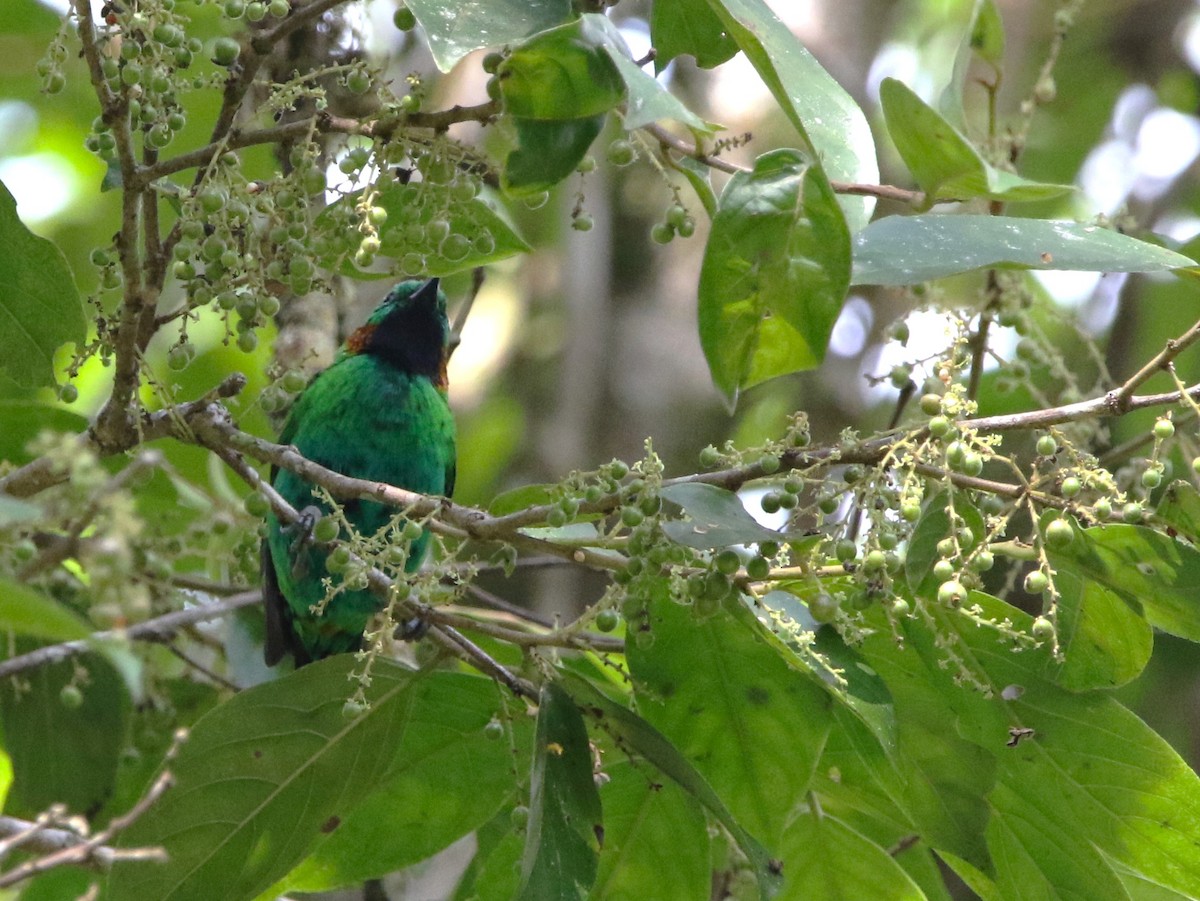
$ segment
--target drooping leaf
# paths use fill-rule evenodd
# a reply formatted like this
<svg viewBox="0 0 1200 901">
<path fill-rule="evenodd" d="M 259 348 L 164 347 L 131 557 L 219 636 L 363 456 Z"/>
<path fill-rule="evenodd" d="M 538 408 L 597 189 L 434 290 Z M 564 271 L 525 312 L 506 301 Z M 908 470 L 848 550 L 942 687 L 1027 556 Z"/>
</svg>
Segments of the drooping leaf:
<svg viewBox="0 0 1200 901">
<path fill-rule="evenodd" d="M 763 900 L 772 897 L 779 887 L 778 863 L 772 860 L 764 847 L 736 819 L 712 787 L 687 758 L 655 727 L 627 708 L 613 701 L 584 679 L 574 674 L 567 674 L 563 684 L 582 707 L 601 720 L 604 729 L 620 741 L 621 747 L 642 757 L 699 803 L 724 827 L 753 867 Z"/>
<path fill-rule="evenodd" d="M 533 506 L 551 503 L 555 499 L 552 490 L 555 486 L 548 484 L 532 484 L 521 486 L 499 494 L 488 504 L 488 512 L 497 516 L 508 514 Z"/>
<path fill-rule="evenodd" d="M 699 289 L 699 323 L 701 343 L 716 387 L 733 403 L 741 390 L 780 375 L 814 367 L 821 362 L 847 290 L 849 273 L 849 232 L 824 173 L 796 150 L 777 150 L 759 157 L 752 172 L 735 174 L 723 190 L 702 264 Z"/>
<path fill-rule="evenodd" d="M 872 223 L 854 238 L 853 285 L 910 285 L 984 268 L 1053 269 L 1111 272 L 1152 272 L 1193 267 L 1196 263 L 1183 255 L 1098 226 L 1055 221 L 980 215 L 923 214 L 910 216 L 887 216 Z"/>
<path fill-rule="evenodd" d="M 658 81 L 638 67 L 631 59 L 612 46 L 606 48 L 626 87 L 626 110 L 623 119 L 626 130 L 632 130 L 661 120 L 673 120 L 689 127 L 694 131 L 709 134 L 713 132 L 714 128 L 684 105 L 680 100 Z"/>
<path fill-rule="evenodd" d="M 975 54 L 996 68 L 1002 65 L 1006 41 L 1002 18 L 994 0 L 981 0 L 970 34 L 970 45 Z"/>
<path fill-rule="evenodd" d="M 1193 641 L 1200 641 L 1200 605 L 1196 601 L 1200 587 L 1200 551 L 1152 529 L 1135 525 L 1116 524 L 1081 530 L 1070 545 L 1055 551 L 1053 559 L 1057 568 L 1068 569 L 1082 579 L 1095 581 L 1120 595 L 1155 627 Z"/>
<path fill-rule="evenodd" d="M 0 181 L 0 348 L 0 365 L 12 380 L 23 386 L 49 385 L 54 382 L 53 359 L 55 351 L 66 342 L 82 342 L 88 333 L 83 305 L 65 257 L 53 243 L 31 232 L 20 220 L 15 199 L 4 184 Z"/>
<path fill-rule="evenodd" d="M 540 695 L 525 849 L 522 865 L 522 879 L 516 897 L 520 901 L 577 901 L 588 892 L 596 877 L 598 854 L 603 842 L 603 825 L 601 803 L 593 776 L 592 757 L 582 716 L 569 694 L 552 681 L 543 688 Z"/>
<path fill-rule="evenodd" d="M 692 187 L 709 217 L 715 216 L 717 209 L 717 199 L 711 183 L 711 171 L 709 167 L 690 157 L 681 157 L 673 161 L 675 168 L 682 173 Z"/>
<path fill-rule="evenodd" d="M 529 746 L 528 729 L 512 742 L 490 738 L 484 731 L 500 706 L 496 687 L 488 681 L 463 674 L 446 673 L 427 681 L 417 702 L 408 711 L 409 724 L 394 752 L 387 779 L 331 832 L 321 836 L 311 854 L 272 889 L 271 898 L 293 891 L 320 891 L 357 884 L 422 861 L 487 822 L 513 793 L 512 748 Z M 469 780 L 470 790 L 464 791 L 464 780 Z"/>
<path fill-rule="evenodd" d="M 447 72 L 460 60 L 474 50 L 515 42 L 535 33 L 551 28 L 568 20 L 572 14 L 571 0 L 430 0 L 413 0 L 406 2 L 424 31 L 436 64 L 442 72 Z"/>
<path fill-rule="evenodd" d="M 59 602 L 24 584 L 0 577 L 0 629 L 9 630 L 18 634 L 53 641 L 69 641 L 85 638 L 93 632 L 87 621 Z"/>
<path fill-rule="evenodd" d="M 901 156 L 926 196 L 925 207 L 929 207 L 939 198 L 971 199 L 980 197 L 1009 202 L 1042 200 L 1070 192 L 1073 186 L 1033 182 L 991 166 L 961 133 L 906 85 L 894 78 L 885 78 L 880 87 L 880 97 L 891 138 Z"/>
<path fill-rule="evenodd" d="M 12 781 L 5 812 L 31 819 L 56 802 L 65 804 L 72 813 L 87 814 L 99 808 L 113 792 L 130 710 L 130 698 L 119 675 L 107 662 L 94 654 L 80 659 L 87 680 L 77 679 L 74 660 L 44 665 L 22 674 L 22 687 L 9 682 L 0 693 L 0 720 L 3 724 L 4 748 L 11 760 Z M 73 684 L 78 693 L 68 697 L 63 690 Z M 18 651 L 32 650 L 32 644 L 20 642 Z"/>
<path fill-rule="evenodd" d="M 607 112 L 620 103 L 626 86 L 605 47 L 607 34 L 586 17 L 576 20 L 539 33 L 514 49 L 496 71 L 505 111 L 519 119 L 565 121 L 590 118 Z"/>
<path fill-rule="evenodd" d="M 928 95 L 937 97 L 937 110 L 956 128 L 966 131 L 966 117 L 964 109 L 964 97 L 971 68 L 976 58 L 983 59 L 998 72 L 1003 58 L 1005 39 L 1002 22 L 992 0 L 973 0 L 972 5 L 962 4 L 945 12 L 945 31 L 949 36 L 957 38 L 957 49 L 952 55 L 942 52 L 945 41 L 933 40 L 937 47 L 930 47 L 928 38 L 924 44 L 919 77 L 932 86 L 932 93 Z M 951 64 L 947 72 L 944 62 L 949 56 Z"/>
<path fill-rule="evenodd" d="M 123 899 L 252 899 L 302 861 L 321 836 L 333 832 L 392 772 L 397 748 L 404 747 L 414 712 L 421 709 L 423 699 L 447 673 L 415 672 L 385 660 L 375 660 L 366 694 L 370 707 L 362 713 L 344 709 L 352 688 L 348 678 L 359 665 L 352 655 L 341 655 L 314 663 L 281 679 L 245 690 L 199 719 L 171 768 L 176 786 L 121 838 L 124 846 L 163 845 L 171 858 L 165 865 L 120 864 L 113 869 L 108 882 L 109 897 Z"/>
<path fill-rule="evenodd" d="M 697 482 L 686 482 L 666 486 L 660 491 L 663 498 L 681 506 L 689 519 L 664 521 L 662 527 L 665 534 L 678 543 L 697 549 L 725 548 L 737 544 L 745 544 L 762 541 L 786 541 L 786 535 L 760 525 L 746 510 L 736 494 L 716 486 Z"/>
<path fill-rule="evenodd" d="M 626 618 L 653 639 L 628 642 L 627 655 L 639 712 L 697 768 L 743 828 L 773 851 L 778 848 L 783 826 L 808 787 L 831 721 L 831 698 L 812 674 L 791 667 L 741 600 L 729 600 L 705 618 L 662 593 L 647 599 L 645 610 L 627 609 Z"/>
<path fill-rule="evenodd" d="M 1156 517 L 1165 523 L 1179 535 L 1194 545 L 1200 544 L 1200 492 L 1190 483 L 1183 480 L 1175 480 L 1164 490 L 1162 498 L 1155 511 Z"/>
<path fill-rule="evenodd" d="M 887 851 L 834 816 L 811 810 L 797 817 L 785 831 L 783 850 L 786 872 L 789 876 L 777 901 L 846 901 L 871 898 L 875 901 L 925 901 L 925 895 Z"/>
<path fill-rule="evenodd" d="M 518 146 L 507 157 L 502 175 L 503 185 L 508 193 L 520 196 L 547 191 L 573 172 L 603 127 L 604 114 L 588 118 L 559 121 L 544 121 L 516 118 L 514 123 L 518 138 Z"/>
<path fill-rule="evenodd" d="M 655 61 L 656 72 L 661 72 L 673 58 L 683 54 L 689 54 L 695 57 L 697 65 L 703 68 L 712 68 L 725 62 L 738 52 L 738 45 L 725 29 L 720 19 L 705 0 L 656 0 L 651 9 L 650 25 L 652 42 L 656 52 Z"/>
<path fill-rule="evenodd" d="M 813 150 L 830 179 L 851 182 L 876 183 L 879 175 L 874 142 L 866 117 L 850 95 L 836 82 L 762 0 L 709 0 L 709 5 L 721 20 L 726 31 L 746 55 L 785 113 Z M 856 232 L 867 224 L 874 208 L 873 198 L 843 196 L 839 198 L 850 232 Z"/>
<path fill-rule="evenodd" d="M 600 856 L 596 882 L 589 897 L 593 901 L 624 901 L 645 896 L 647 886 L 653 886 L 656 901 L 692 901 L 706 896 L 711 884 L 710 842 L 705 818 L 698 804 L 673 782 L 657 779 L 653 769 L 625 762 L 606 767 L 607 782 L 601 787 L 605 821 L 605 844 Z"/>
</svg>

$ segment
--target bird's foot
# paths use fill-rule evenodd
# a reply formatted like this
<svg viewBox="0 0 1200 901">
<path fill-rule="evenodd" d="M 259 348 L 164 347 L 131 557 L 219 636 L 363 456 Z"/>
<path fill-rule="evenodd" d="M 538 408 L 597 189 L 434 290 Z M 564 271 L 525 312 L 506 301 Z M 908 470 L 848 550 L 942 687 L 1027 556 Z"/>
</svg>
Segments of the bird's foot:
<svg viewBox="0 0 1200 901">
<path fill-rule="evenodd" d="M 395 639 L 409 642 L 417 640 L 424 636 L 427 632 L 429 628 L 429 623 L 425 620 L 419 617 L 413 617 L 399 624 L 395 629 L 393 635 Z"/>
<path fill-rule="evenodd" d="M 313 529 L 317 521 L 323 516 L 323 512 L 320 508 L 310 505 L 299 511 L 296 522 L 286 527 L 284 531 L 296 533 L 289 548 L 289 556 L 293 562 L 292 577 L 296 579 L 304 578 L 309 573 L 309 555 L 305 553 L 314 541 Z"/>
</svg>

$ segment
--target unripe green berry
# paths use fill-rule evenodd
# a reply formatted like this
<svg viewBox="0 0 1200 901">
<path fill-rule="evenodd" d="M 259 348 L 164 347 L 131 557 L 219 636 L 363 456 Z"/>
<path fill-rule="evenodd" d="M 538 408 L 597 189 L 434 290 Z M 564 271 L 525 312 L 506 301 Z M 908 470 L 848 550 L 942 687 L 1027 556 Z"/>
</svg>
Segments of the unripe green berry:
<svg viewBox="0 0 1200 901">
<path fill-rule="evenodd" d="M 910 603 L 902 598 L 896 598 L 892 603 L 890 608 L 893 616 L 898 618 L 908 616 L 911 611 Z"/>
<path fill-rule="evenodd" d="M 1042 641 L 1051 639 L 1055 632 L 1053 624 L 1050 620 L 1042 616 L 1038 616 L 1033 622 L 1031 628 L 1031 635 L 1035 638 Z"/>
<path fill-rule="evenodd" d="M 833 622 L 836 618 L 839 604 L 829 593 L 821 592 L 808 602 L 810 614 L 815 622 L 824 624 Z"/>
<path fill-rule="evenodd" d="M 74 684 L 67 684 L 60 689 L 59 700 L 62 706 L 67 709 L 72 710 L 78 709 L 84 701 L 82 692 L 78 686 Z"/>
<path fill-rule="evenodd" d="M 1153 430 L 1154 437 L 1159 440 L 1166 440 L 1173 436 L 1175 428 L 1171 420 L 1167 418 L 1160 418 L 1155 423 Z"/>
<path fill-rule="evenodd" d="M 400 6 L 395 12 L 393 16 L 393 23 L 398 30 L 407 32 L 412 30 L 416 26 L 417 22 L 415 15 L 407 6 Z"/>
<path fill-rule="evenodd" d="M 1122 517 L 1125 523 L 1136 524 L 1141 522 L 1144 515 L 1144 511 L 1142 505 L 1137 502 L 1130 502 L 1125 505 L 1122 511 Z"/>
<path fill-rule="evenodd" d="M 610 144 L 606 151 L 606 155 L 609 162 L 614 165 L 621 167 L 626 166 L 633 162 L 636 154 L 633 146 L 628 140 L 622 139 L 617 139 Z"/>
<path fill-rule="evenodd" d="M 921 409 L 926 415 L 935 416 L 941 412 L 942 404 L 942 399 L 940 395 L 932 393 L 927 393 L 921 396 L 919 404 Z"/>
<path fill-rule="evenodd" d="M 863 561 L 863 570 L 868 573 L 876 573 L 882 571 L 886 565 L 886 557 L 883 551 L 876 549 L 867 553 Z"/>
<path fill-rule="evenodd" d="M 269 501 L 261 494 L 257 492 L 247 495 L 244 501 L 244 510 L 251 516 L 257 518 L 261 518 L 266 516 L 270 509 Z"/>
<path fill-rule="evenodd" d="M 942 583 L 939 587 L 937 597 L 940 604 L 952 607 L 957 607 L 967 595 L 967 591 L 961 583 L 955 580 L 951 580 Z"/>
<path fill-rule="evenodd" d="M 1040 570 L 1035 570 L 1028 573 L 1024 580 L 1024 590 L 1028 593 L 1034 595 L 1040 594 L 1045 591 L 1049 584 L 1049 580 L 1046 574 Z"/>
<path fill-rule="evenodd" d="M 597 614 L 595 620 L 595 626 L 597 630 L 603 633 L 608 633 L 614 631 L 620 623 L 620 617 L 616 610 L 610 609 L 604 609 Z"/>
<path fill-rule="evenodd" d="M 956 571 L 954 564 L 950 561 L 945 559 L 940 559 L 934 564 L 932 571 L 935 578 L 938 582 L 944 582 L 949 581 L 954 578 Z"/>
<path fill-rule="evenodd" d="M 758 464 L 763 473 L 769 475 L 773 474 L 779 471 L 781 464 L 780 458 L 772 454 L 764 454 L 759 459 Z"/>
<path fill-rule="evenodd" d="M 500 64 L 504 61 L 504 55 L 499 52 L 493 51 L 486 54 L 483 58 L 481 64 L 483 71 L 489 74 L 495 74 L 498 69 Z"/>
<path fill-rule="evenodd" d="M 767 578 L 770 572 L 770 565 L 767 559 L 761 556 L 756 556 L 746 563 L 746 572 L 749 578 L 756 581 L 761 581 Z"/>
<path fill-rule="evenodd" d="M 763 496 L 760 502 L 761 507 L 764 512 L 772 515 L 781 509 L 781 495 L 777 492 L 766 492 Z"/>
<path fill-rule="evenodd" d="M 1158 488 L 1162 481 L 1162 471 L 1156 468 L 1151 468 L 1144 471 L 1141 475 L 1140 480 L 1143 487 L 1150 489 Z"/>
<path fill-rule="evenodd" d="M 666 223 L 657 223 L 652 228 L 650 234 L 652 240 L 656 243 L 662 245 L 668 244 L 673 240 L 675 233 L 673 229 Z"/>
<path fill-rule="evenodd" d="M 1048 523 L 1045 530 L 1044 539 L 1047 545 L 1052 548 L 1063 548 L 1069 545 L 1074 539 L 1074 530 L 1069 522 L 1065 519 L 1057 518 Z"/>
<path fill-rule="evenodd" d="M 968 448 L 962 441 L 953 441 L 946 447 L 945 456 L 947 463 L 953 468 L 957 469 L 962 466 L 968 452 Z"/>
<path fill-rule="evenodd" d="M 236 40 L 228 37 L 219 37 L 213 44 L 212 59 L 215 64 L 224 67 L 232 66 L 237 60 L 240 53 L 240 46 Z M 250 4 L 254 6 L 261 6 L 261 4 Z"/>
<path fill-rule="evenodd" d="M 942 438 L 948 435 L 952 429 L 952 425 L 949 419 L 944 416 L 939 415 L 932 417 L 929 423 L 930 434 L 935 438 Z"/>
<path fill-rule="evenodd" d="M 238 336 L 237 343 L 239 349 L 246 353 L 251 353 L 257 348 L 258 342 L 257 337 L 253 331 L 246 331 Z"/>
<path fill-rule="evenodd" d="M 73 384 L 67 383 L 60 387 L 58 393 L 59 398 L 63 403 L 70 404 L 74 403 L 78 398 L 78 388 Z"/>
<path fill-rule="evenodd" d="M 727 575 L 731 575 L 737 572 L 741 565 L 741 561 L 736 551 L 727 548 L 719 553 L 714 560 L 714 564 L 717 570 Z"/>
<path fill-rule="evenodd" d="M 315 524 L 313 528 L 313 537 L 317 542 L 326 543 L 333 541 L 337 538 L 340 529 L 339 524 L 336 518 L 332 516 L 322 516 Z"/>
<path fill-rule="evenodd" d="M 1061 492 L 1064 497 L 1070 499 L 1078 495 L 1082 489 L 1082 484 L 1079 478 L 1073 476 L 1069 476 L 1063 479 L 1061 486 Z"/>
<path fill-rule="evenodd" d="M 970 560 L 970 568 L 974 571 L 980 573 L 989 571 L 993 568 L 995 560 L 993 553 L 985 550 L 980 552 Z"/>
<path fill-rule="evenodd" d="M 1098 521 L 1103 522 L 1111 518 L 1113 510 L 1111 502 L 1108 498 L 1102 498 L 1096 500 L 1092 507 L 1092 512 Z"/>
<path fill-rule="evenodd" d="M 907 500 L 902 503 L 900 510 L 902 518 L 907 522 L 915 522 L 920 518 L 921 512 L 921 507 L 918 501 L 912 500 Z"/>
<path fill-rule="evenodd" d="M 498 740 L 504 736 L 505 732 L 504 726 L 498 719 L 492 719 L 484 726 L 484 737 L 492 741 Z"/>
<path fill-rule="evenodd" d="M 1051 435 L 1043 435 L 1038 438 L 1036 445 L 1036 449 L 1038 454 L 1045 457 L 1049 457 L 1056 453 L 1058 446 L 1056 439 Z"/>
<path fill-rule="evenodd" d="M 835 556 L 840 562 L 845 563 L 853 561 L 857 555 L 857 547 L 855 541 L 848 539 L 840 539 L 835 546 Z"/>
</svg>

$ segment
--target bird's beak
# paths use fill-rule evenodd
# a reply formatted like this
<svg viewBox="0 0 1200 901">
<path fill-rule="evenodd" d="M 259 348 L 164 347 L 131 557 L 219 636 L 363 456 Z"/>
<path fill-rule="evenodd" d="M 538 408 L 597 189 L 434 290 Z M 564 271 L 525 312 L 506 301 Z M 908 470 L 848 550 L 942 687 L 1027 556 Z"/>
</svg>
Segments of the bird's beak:
<svg viewBox="0 0 1200 901">
<path fill-rule="evenodd" d="M 435 306 L 436 304 L 440 280 L 437 278 L 431 278 L 412 295 L 412 300 L 415 304 L 419 304 L 431 307 Z"/>
</svg>

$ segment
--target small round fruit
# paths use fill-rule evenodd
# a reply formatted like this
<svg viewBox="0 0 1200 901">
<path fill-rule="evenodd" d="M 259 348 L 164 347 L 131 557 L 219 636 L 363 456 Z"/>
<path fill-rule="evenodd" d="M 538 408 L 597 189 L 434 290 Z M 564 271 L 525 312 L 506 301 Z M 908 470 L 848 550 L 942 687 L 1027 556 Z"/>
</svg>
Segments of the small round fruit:
<svg viewBox="0 0 1200 901">
<path fill-rule="evenodd" d="M 492 719 L 484 726 L 484 736 L 489 740 L 494 741 L 503 737 L 505 732 L 504 726 L 498 719 Z"/>
<path fill-rule="evenodd" d="M 908 616 L 911 611 L 911 607 L 907 600 L 900 598 L 896 598 L 892 603 L 890 609 L 893 616 L 898 618 Z"/>
<path fill-rule="evenodd" d="M 1024 590 L 1031 595 L 1041 594 L 1049 586 L 1049 580 L 1046 574 L 1040 570 L 1035 570 L 1028 573 L 1024 580 Z"/>
<path fill-rule="evenodd" d="M 941 584 L 939 588 L 937 597 L 939 602 L 944 605 L 954 607 L 958 606 L 966 596 L 967 592 L 963 585 L 956 580 L 950 580 Z"/>
<path fill-rule="evenodd" d="M 1064 497 L 1070 499 L 1078 495 L 1082 489 L 1082 484 L 1079 478 L 1073 476 L 1069 476 L 1063 479 L 1061 486 L 1061 492 Z"/>
<path fill-rule="evenodd" d="M 714 563 L 717 570 L 727 575 L 731 575 L 737 572 L 741 565 L 741 561 L 736 551 L 730 549 L 726 549 L 717 554 Z"/>
<path fill-rule="evenodd" d="M 946 416 L 937 415 L 930 419 L 929 426 L 930 434 L 935 438 L 942 438 L 946 436 L 951 432 L 952 426 L 950 421 Z"/>
<path fill-rule="evenodd" d="M 1137 502 L 1130 502 L 1123 507 L 1122 514 L 1123 521 L 1129 524 L 1136 524 L 1142 521 L 1144 514 L 1144 510 L 1141 504 Z"/>
<path fill-rule="evenodd" d="M 354 70 L 347 75 L 346 80 L 347 89 L 352 93 L 359 95 L 364 94 L 371 88 L 371 79 L 369 74 L 360 70 Z"/>
<path fill-rule="evenodd" d="M 920 408 L 926 415 L 935 416 L 941 412 L 942 400 L 940 395 L 932 393 L 925 393 L 920 399 Z"/>
<path fill-rule="evenodd" d="M 1051 639 L 1054 635 L 1055 631 L 1053 623 L 1045 617 L 1039 616 L 1033 622 L 1031 628 L 1031 633 L 1034 638 L 1042 641 Z"/>
<path fill-rule="evenodd" d="M 836 618 L 839 604 L 829 593 L 821 592 L 808 602 L 809 612 L 815 622 L 824 624 L 833 622 Z"/>
<path fill-rule="evenodd" d="M 1096 519 L 1101 522 L 1107 521 L 1111 518 L 1113 511 L 1111 501 L 1107 498 L 1102 497 L 1096 500 L 1092 507 L 1092 512 Z"/>
<path fill-rule="evenodd" d="M 1049 457 L 1056 453 L 1058 447 L 1056 439 L 1050 435 L 1041 435 L 1036 444 L 1037 453 L 1042 456 Z"/>
<path fill-rule="evenodd" d="M 616 610 L 610 609 L 604 609 L 598 613 L 595 619 L 595 626 L 597 630 L 603 633 L 609 633 L 615 630 L 620 622 L 620 617 Z"/>
<path fill-rule="evenodd" d="M 970 567 L 973 571 L 981 573 L 989 571 L 993 568 L 995 561 L 994 554 L 990 551 L 985 550 L 978 553 L 970 562 Z"/>
<path fill-rule="evenodd" d="M 954 564 L 948 560 L 943 559 L 936 562 L 932 568 L 932 572 L 935 578 L 941 583 L 947 582 L 953 580 L 956 572 Z"/>
<path fill-rule="evenodd" d="M 61 386 L 58 393 L 60 399 L 63 403 L 70 404 L 74 403 L 78 398 L 78 388 L 73 384 L 68 383 Z"/>
<path fill-rule="evenodd" d="M 702 449 L 699 455 L 699 461 L 701 466 L 705 468 L 711 468 L 717 466 L 720 462 L 720 453 L 715 446 L 709 445 Z"/>
<path fill-rule="evenodd" d="M 626 166 L 633 162 L 636 155 L 633 145 L 628 140 L 622 139 L 617 139 L 610 144 L 606 151 L 606 156 L 609 162 L 616 166 L 621 167 Z"/>
<path fill-rule="evenodd" d="M 416 27 L 417 21 L 414 13 L 407 6 L 401 6 L 395 12 L 393 16 L 393 23 L 398 30 L 405 31 L 410 31 Z"/>
<path fill-rule="evenodd" d="M 662 245 L 668 244 L 673 240 L 675 233 L 671 226 L 664 222 L 654 224 L 650 232 L 651 239 L 656 243 Z"/>
<path fill-rule="evenodd" d="M 770 565 L 766 558 L 761 556 L 755 556 L 746 563 L 746 571 L 749 578 L 756 581 L 760 581 L 764 580 L 769 576 L 770 570 Z"/>
<path fill-rule="evenodd" d="M 67 684 L 60 690 L 59 699 L 63 707 L 72 710 L 77 709 L 83 704 L 83 695 L 79 687 L 73 684 Z"/>
<path fill-rule="evenodd" d="M 1057 518 L 1048 523 L 1043 537 L 1047 545 L 1052 548 L 1063 548 L 1069 545 L 1074 539 L 1074 531 L 1071 525 L 1066 519 Z"/>
<path fill-rule="evenodd" d="M 1166 418 L 1160 418 L 1155 423 L 1153 430 L 1154 437 L 1159 440 L 1164 440 L 1168 439 L 1174 435 L 1175 428 L 1171 420 Z"/>
<path fill-rule="evenodd" d="M 780 493 L 775 492 L 768 492 L 762 496 L 760 503 L 761 507 L 764 512 L 769 514 L 773 514 L 779 511 L 782 506 Z"/>
<path fill-rule="evenodd" d="M 1144 471 L 1140 478 L 1141 484 L 1148 489 L 1158 488 L 1162 481 L 1162 473 L 1160 469 L 1152 468 Z"/>
<path fill-rule="evenodd" d="M 244 502 L 245 511 L 251 516 L 257 518 L 261 518 L 266 516 L 270 509 L 270 505 L 266 499 L 262 494 L 256 492 L 247 496 Z"/>
<path fill-rule="evenodd" d="M 337 538 L 339 531 L 339 524 L 334 516 L 322 516 L 315 524 L 313 528 L 313 537 L 317 542 L 324 543 L 333 541 Z"/>
<path fill-rule="evenodd" d="M 572 219 L 571 226 L 575 231 L 586 232 L 591 231 L 594 226 L 594 219 L 588 212 L 581 212 Z"/>
<path fill-rule="evenodd" d="M 235 40 L 228 37 L 220 37 L 213 43 L 212 60 L 215 64 L 224 67 L 230 67 L 236 62 L 240 53 L 240 44 Z"/>
</svg>

